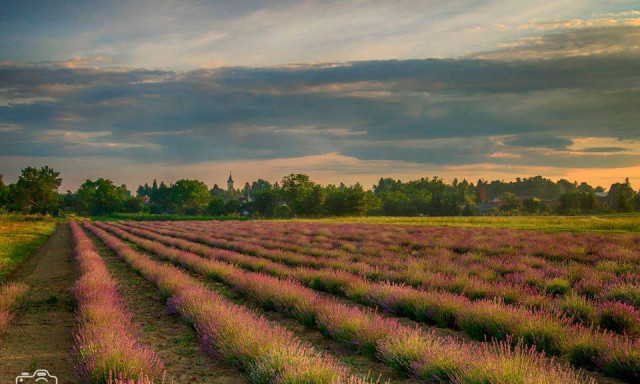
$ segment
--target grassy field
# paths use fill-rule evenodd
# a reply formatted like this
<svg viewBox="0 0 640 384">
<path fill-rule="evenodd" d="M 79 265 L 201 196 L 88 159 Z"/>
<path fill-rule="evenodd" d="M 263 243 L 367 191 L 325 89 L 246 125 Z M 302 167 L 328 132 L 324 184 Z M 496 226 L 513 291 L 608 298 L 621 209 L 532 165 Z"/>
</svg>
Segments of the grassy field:
<svg viewBox="0 0 640 384">
<path fill-rule="evenodd" d="M 493 217 L 486 216 L 478 217 L 342 217 L 319 219 L 297 219 L 293 221 L 308 222 L 359 223 L 434 226 L 471 227 L 485 227 L 550 231 L 590 232 L 611 233 L 640 233 L 640 214 L 626 214 L 624 215 L 589 216 L 525 216 Z"/>
<path fill-rule="evenodd" d="M 43 219 L 42 217 L 30 216 L 0 216 L 0 282 L 4 281 L 7 275 L 11 273 L 16 267 L 22 263 L 29 254 L 34 251 L 55 231 L 56 221 L 52 219 Z"/>
</svg>

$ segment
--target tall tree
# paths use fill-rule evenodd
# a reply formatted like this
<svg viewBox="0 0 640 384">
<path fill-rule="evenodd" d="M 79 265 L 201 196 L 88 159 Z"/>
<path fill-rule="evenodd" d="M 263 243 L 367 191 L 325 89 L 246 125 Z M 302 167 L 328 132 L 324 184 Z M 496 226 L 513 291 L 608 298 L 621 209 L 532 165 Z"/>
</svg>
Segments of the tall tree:
<svg viewBox="0 0 640 384">
<path fill-rule="evenodd" d="M 4 183 L 2 174 L 0 174 L 0 209 L 4 208 L 6 206 L 8 197 L 9 190 L 7 186 Z"/>
<path fill-rule="evenodd" d="M 283 197 L 286 203 L 296 215 L 309 216 L 315 216 L 319 214 L 324 200 L 324 191 L 322 187 L 310 180 L 309 176 L 304 174 L 291 174 L 283 179 L 281 189 Z"/>
<path fill-rule="evenodd" d="M 630 212 L 633 210 L 633 206 L 632 202 L 635 195 L 635 191 L 631 187 L 628 177 L 624 183 L 616 183 L 612 184 L 607 195 L 607 199 L 612 208 L 620 212 Z"/>
<path fill-rule="evenodd" d="M 276 212 L 278 202 L 278 198 L 277 193 L 273 188 L 264 188 L 254 192 L 254 199 L 253 206 L 256 215 L 266 217 L 273 217 Z"/>
<path fill-rule="evenodd" d="M 57 192 L 63 180 L 59 177 L 60 173 L 47 166 L 39 168 L 31 167 L 26 167 L 16 183 L 11 185 L 9 190 L 10 198 L 10 204 L 14 210 L 26 213 L 54 213 L 58 210 L 61 199 Z"/>
<path fill-rule="evenodd" d="M 373 197 L 373 194 L 364 190 L 360 184 L 347 187 L 342 184 L 338 187 L 330 185 L 325 188 L 326 199 L 324 204 L 326 213 L 333 216 L 357 216 L 364 215 L 370 207 L 370 203 Z"/>
<path fill-rule="evenodd" d="M 219 185 L 215 184 L 214 185 L 209 192 L 211 197 L 214 198 L 220 198 L 224 200 L 228 198 L 226 191 L 218 186 Z"/>
<path fill-rule="evenodd" d="M 171 205 L 175 213 L 193 215 L 205 212 L 207 206 L 210 200 L 209 189 L 206 184 L 197 180 L 183 179 L 178 181 L 170 187 Z"/>
<path fill-rule="evenodd" d="M 522 202 L 518 200 L 517 196 L 513 193 L 509 192 L 504 192 L 500 198 L 501 202 L 500 209 L 504 211 L 510 211 L 517 210 L 522 207 Z"/>
<path fill-rule="evenodd" d="M 124 203 L 130 198 L 130 194 L 125 185 L 116 186 L 112 180 L 100 178 L 95 181 L 87 180 L 80 186 L 76 192 L 75 204 L 80 213 L 94 215 L 103 215 L 121 211 L 124 207 Z"/>
</svg>

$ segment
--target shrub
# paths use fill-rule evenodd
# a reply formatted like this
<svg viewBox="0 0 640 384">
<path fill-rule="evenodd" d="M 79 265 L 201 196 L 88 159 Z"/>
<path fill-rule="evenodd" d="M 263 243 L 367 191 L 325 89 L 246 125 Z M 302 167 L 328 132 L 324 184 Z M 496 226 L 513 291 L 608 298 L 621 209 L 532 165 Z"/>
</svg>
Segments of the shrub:
<svg viewBox="0 0 640 384">
<path fill-rule="evenodd" d="M 573 332 L 568 335 L 571 341 L 567 346 L 566 355 L 567 360 L 573 365 L 590 369 L 596 368 L 598 363 L 604 360 L 604 356 L 601 355 L 606 349 L 606 344 L 602 337 L 592 332 L 591 333 L 583 332 Z"/>
<path fill-rule="evenodd" d="M 587 279 L 581 281 L 576 285 L 575 289 L 577 293 L 586 297 L 590 299 L 594 298 L 599 295 L 602 291 L 602 284 L 594 279 Z"/>
<path fill-rule="evenodd" d="M 612 260 L 602 260 L 596 263 L 595 268 L 598 271 L 607 272 L 615 274 L 621 274 L 633 270 L 633 264 L 629 263 Z"/>
<path fill-rule="evenodd" d="M 515 327 L 514 317 L 509 312 L 504 310 L 502 306 L 499 302 L 486 300 L 476 302 L 462 313 L 457 320 L 458 327 L 466 332 L 474 338 L 482 340 L 487 337 L 492 338 L 503 339 L 512 334 Z"/>
<path fill-rule="evenodd" d="M 598 322 L 601 327 L 619 333 L 624 333 L 635 336 L 640 334 L 640 311 L 630 305 L 618 302 L 603 303 L 599 309 Z"/>
<path fill-rule="evenodd" d="M 591 301 L 583 296 L 572 294 L 563 297 L 557 301 L 557 308 L 561 311 L 574 322 L 579 323 L 589 323 L 593 321 L 595 317 L 595 309 Z"/>
<path fill-rule="evenodd" d="M 571 289 L 571 285 L 569 281 L 565 279 L 561 278 L 555 278 L 545 283 L 545 291 L 550 294 L 557 295 L 563 295 Z"/>
<path fill-rule="evenodd" d="M 625 284 L 615 285 L 606 290 L 603 295 L 606 299 L 614 301 L 619 301 L 631 305 L 635 306 L 640 308 L 640 286 L 630 284 Z"/>
</svg>

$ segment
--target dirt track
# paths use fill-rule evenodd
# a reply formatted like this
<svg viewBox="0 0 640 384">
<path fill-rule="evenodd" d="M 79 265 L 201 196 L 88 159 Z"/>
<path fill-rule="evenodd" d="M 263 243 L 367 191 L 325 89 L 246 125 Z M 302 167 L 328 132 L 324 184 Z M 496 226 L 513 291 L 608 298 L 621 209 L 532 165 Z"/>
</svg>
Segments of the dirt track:
<svg viewBox="0 0 640 384">
<path fill-rule="evenodd" d="M 71 238 L 68 225 L 61 224 L 54 235 L 26 261 L 24 265 L 13 275 L 11 280 L 24 282 L 31 286 L 25 306 L 10 324 L 8 331 L 0 341 L 0 383 L 13 383 L 16 376 L 22 372 L 32 372 L 36 369 L 47 369 L 53 375 L 57 376 L 59 383 L 77 383 L 78 379 L 74 372 L 71 359 L 72 333 L 75 322 L 74 311 L 70 294 L 70 289 L 77 276 L 73 267 Z"/>
</svg>

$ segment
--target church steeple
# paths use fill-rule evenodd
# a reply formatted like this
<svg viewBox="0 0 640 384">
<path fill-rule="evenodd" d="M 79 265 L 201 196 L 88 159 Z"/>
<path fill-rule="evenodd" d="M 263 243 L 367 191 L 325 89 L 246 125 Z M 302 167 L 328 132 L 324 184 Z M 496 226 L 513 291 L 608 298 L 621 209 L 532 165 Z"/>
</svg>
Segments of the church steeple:
<svg viewBox="0 0 640 384">
<path fill-rule="evenodd" d="M 230 171 L 229 177 L 227 183 L 228 191 L 232 191 L 234 187 L 234 181 L 232 177 L 231 173 Z"/>
</svg>

